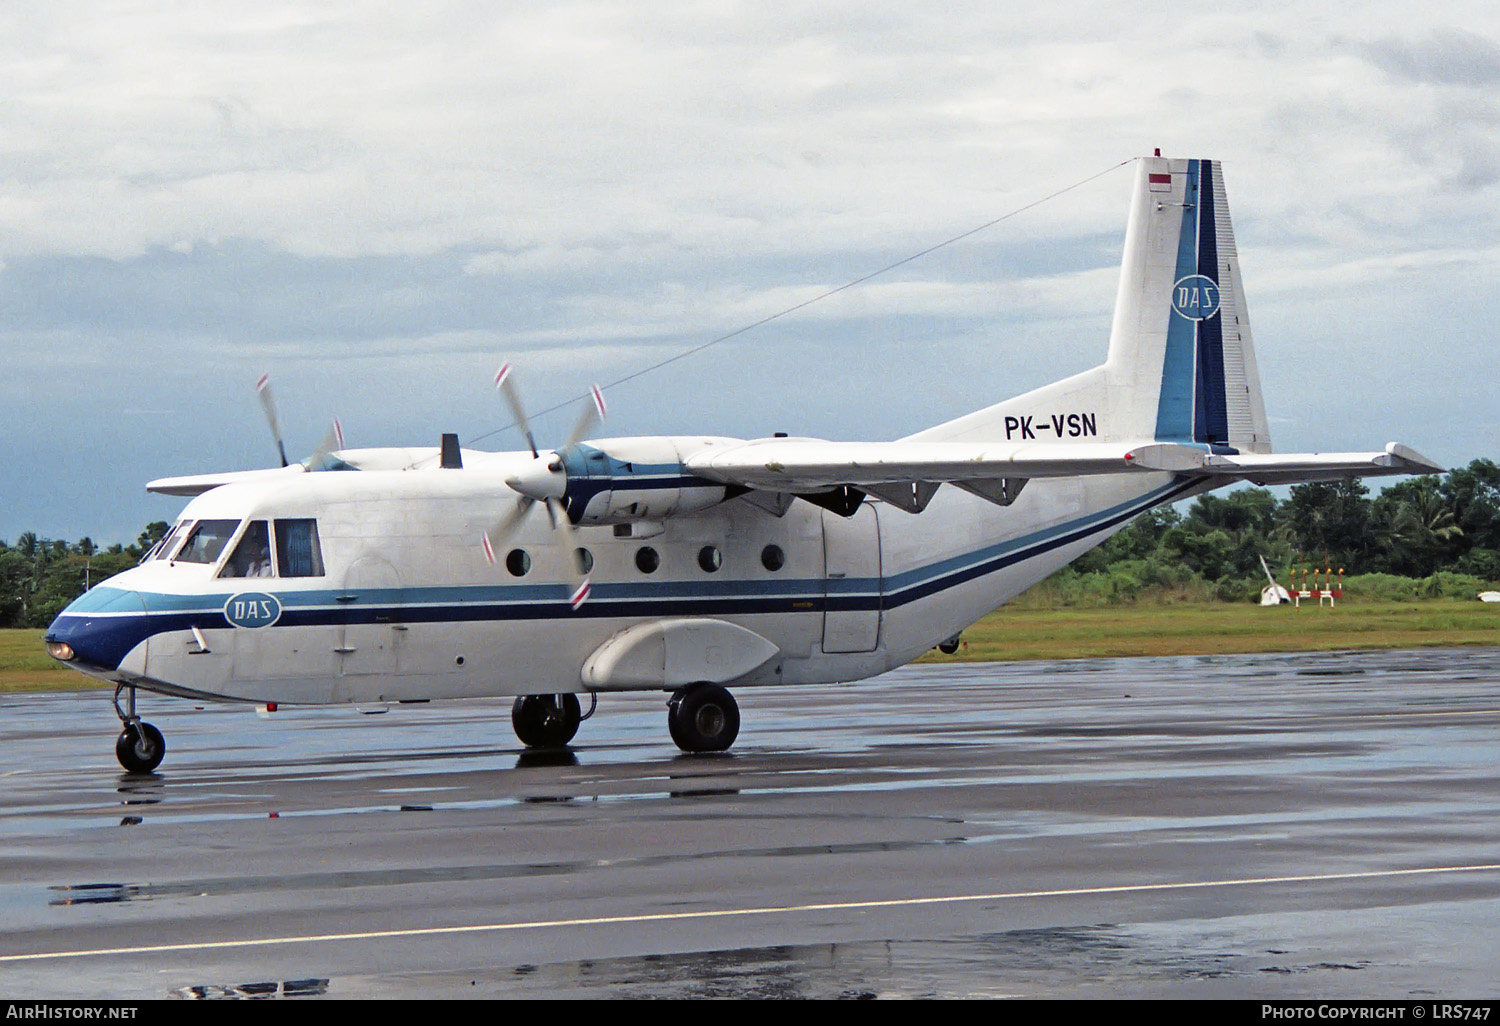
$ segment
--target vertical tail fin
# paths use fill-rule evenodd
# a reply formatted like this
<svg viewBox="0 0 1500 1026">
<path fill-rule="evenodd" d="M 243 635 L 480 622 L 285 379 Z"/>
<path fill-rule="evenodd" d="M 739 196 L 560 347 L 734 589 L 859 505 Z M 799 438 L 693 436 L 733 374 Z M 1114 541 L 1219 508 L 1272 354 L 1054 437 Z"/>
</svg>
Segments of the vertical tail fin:
<svg viewBox="0 0 1500 1026">
<path fill-rule="evenodd" d="M 1238 259 L 1221 171 L 1216 161 L 1155 158 L 1141 160 L 1127 231 L 1121 278 L 1107 361 L 1111 402 L 1128 409 L 1133 428 L 1160 440 L 1245 452 L 1271 451 Z"/>
<path fill-rule="evenodd" d="M 1157 440 L 1196 445 L 1222 453 L 1271 451 L 1235 244 L 1220 167 L 1215 161 L 1154 158 L 1140 160 L 1125 242 L 1120 281 L 1106 364 L 910 436 L 907 440 L 938 441 L 1030 440 L 1067 442 Z"/>
</svg>

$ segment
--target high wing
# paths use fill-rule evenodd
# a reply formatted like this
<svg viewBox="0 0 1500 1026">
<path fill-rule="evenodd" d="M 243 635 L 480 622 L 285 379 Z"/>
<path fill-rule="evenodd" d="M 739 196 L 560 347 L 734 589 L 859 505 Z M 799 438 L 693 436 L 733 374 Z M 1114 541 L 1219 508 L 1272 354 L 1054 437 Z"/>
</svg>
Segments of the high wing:
<svg viewBox="0 0 1500 1026">
<path fill-rule="evenodd" d="M 250 482 L 265 482 L 306 473 L 305 468 L 299 464 L 292 464 L 286 467 L 180 476 L 156 479 L 148 482 L 145 489 L 150 493 L 180 496 L 196 496 L 222 485 Z"/>
<path fill-rule="evenodd" d="M 1164 472 L 1219 479 L 1222 484 L 1239 478 L 1261 484 L 1279 484 L 1363 476 L 1442 472 L 1442 468 L 1403 445 L 1391 443 L 1381 452 L 1218 455 L 1199 447 L 1169 443 L 998 444 L 951 442 L 838 443 L 808 439 L 770 439 L 703 451 L 685 458 L 686 469 L 697 476 L 730 486 L 791 494 L 814 493 L 842 487 L 858 488 L 915 512 L 923 508 L 938 484 L 949 483 L 1007 506 L 1028 479 L 1131 473 Z"/>
<path fill-rule="evenodd" d="M 306 461 L 275 468 L 222 472 L 161 478 L 147 482 L 146 489 L 151 493 L 181 496 L 195 496 L 224 485 L 252 482 L 268 483 L 310 472 L 400 470 L 422 467 L 445 467 L 443 450 L 427 447 L 389 447 L 328 451 L 321 449 Z M 476 454 L 466 450 L 457 459 L 474 459 Z"/>
</svg>

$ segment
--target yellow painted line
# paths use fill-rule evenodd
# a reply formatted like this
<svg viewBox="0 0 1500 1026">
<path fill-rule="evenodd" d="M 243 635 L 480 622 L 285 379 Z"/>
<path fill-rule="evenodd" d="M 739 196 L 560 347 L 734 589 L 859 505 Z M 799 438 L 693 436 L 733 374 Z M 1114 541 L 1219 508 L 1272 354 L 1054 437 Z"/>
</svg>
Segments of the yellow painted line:
<svg viewBox="0 0 1500 1026">
<path fill-rule="evenodd" d="M 570 927 L 675 922 L 813 912 L 848 911 L 1046 898 L 1130 894 L 1264 885 L 1386 879 L 1427 875 L 1500 872 L 1500 863 L 1491 864 L 1217 880 L 1020 891 L 979 894 L 739 908 L 436 927 L 165 944 L 1 955 L 0 964 L 42 960 L 216 950 L 220 949 L 396 938 L 416 938 Z"/>
</svg>

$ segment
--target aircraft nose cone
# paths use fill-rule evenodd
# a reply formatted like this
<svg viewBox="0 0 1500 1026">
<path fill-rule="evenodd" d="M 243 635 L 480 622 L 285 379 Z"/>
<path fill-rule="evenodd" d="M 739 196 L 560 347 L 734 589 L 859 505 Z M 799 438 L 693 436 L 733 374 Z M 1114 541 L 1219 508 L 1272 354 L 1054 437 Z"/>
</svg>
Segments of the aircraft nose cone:
<svg viewBox="0 0 1500 1026">
<path fill-rule="evenodd" d="M 506 483 L 519 494 L 538 501 L 562 500 L 565 495 L 567 480 L 560 458 L 555 453 L 535 459 L 518 472 L 506 479 Z"/>
<path fill-rule="evenodd" d="M 71 648 L 73 655 L 67 662 L 82 669 L 111 671 L 117 669 L 126 655 L 145 639 L 145 603 L 136 591 L 100 585 L 81 596 L 61 612 L 47 630 L 44 640 L 49 646 L 60 643 Z"/>
</svg>

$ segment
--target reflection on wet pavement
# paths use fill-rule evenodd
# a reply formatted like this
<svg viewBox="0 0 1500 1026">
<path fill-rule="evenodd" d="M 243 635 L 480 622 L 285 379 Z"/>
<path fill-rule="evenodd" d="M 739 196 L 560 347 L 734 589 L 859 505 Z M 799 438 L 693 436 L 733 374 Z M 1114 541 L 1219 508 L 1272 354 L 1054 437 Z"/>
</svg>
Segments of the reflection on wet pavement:
<svg viewBox="0 0 1500 1026">
<path fill-rule="evenodd" d="M 241 1000 L 246 999 L 257 1000 L 317 996 L 327 994 L 329 981 L 325 979 L 310 978 L 277 982 L 273 981 L 227 985 L 193 985 L 177 988 L 169 996 L 187 1000 Z"/>
<path fill-rule="evenodd" d="M 816 999 L 1213 997 L 1218 998 L 1379 997 L 1412 1000 L 1433 996 L 1435 984 L 1451 993 L 1487 993 L 1494 987 L 1489 967 L 1461 954 L 1477 935 L 1466 930 L 1455 935 L 1451 910 L 1431 905 L 1406 908 L 1395 925 L 1361 910 L 1330 914 L 1296 913 L 1142 925 L 1100 924 L 1036 928 L 939 939 L 876 940 L 777 946 L 522 965 L 425 981 L 436 993 L 475 997 Z M 383 996 L 387 987 L 404 988 L 408 980 L 335 979 L 330 994 Z M 1494 937 L 1481 925 L 1500 911 L 1500 901 L 1491 901 L 1458 918 L 1493 947 Z M 1360 938 L 1368 957 L 1329 958 L 1352 949 L 1347 935 L 1365 930 L 1381 921 L 1380 939 Z"/>
<path fill-rule="evenodd" d="M 887 853 L 927 846 L 963 843 L 963 838 L 945 838 L 931 841 L 879 842 L 732 849 L 655 856 L 619 857 L 562 862 L 454 866 L 354 872 L 287 874 L 194 879 L 165 884 L 91 883 L 50 885 L 50 905 L 78 905 L 188 897 L 204 898 L 233 894 L 390 886 L 580 874 L 592 871 L 681 865 L 700 861 L 803 857 L 834 854 Z"/>
<path fill-rule="evenodd" d="M 28 993 L 238 999 L 338 996 L 830 997 L 1388 995 L 1483 992 L 1500 957 L 1500 872 L 1491 871 L 1500 809 L 1500 692 L 1492 650 L 914 666 L 859 685 L 740 691 L 744 727 L 732 756 L 683 757 L 669 740 L 659 695 L 607 696 L 570 750 L 533 754 L 493 742 L 510 709 L 504 700 L 404 706 L 375 721 L 339 710 L 283 710 L 268 719 L 159 698 L 151 716 L 172 740 L 169 760 L 150 778 L 119 775 L 107 696 L 73 694 L 0 699 L 0 737 L 10 755 L 0 816 L 0 956 L 48 954 L 6 980 Z M 182 944 L 173 954 L 107 955 L 124 937 Z M 1254 885 L 1167 893 L 1169 883 L 1229 879 Z M 910 900 L 965 895 L 985 898 L 898 910 Z M 1400 871 L 1447 866 L 1469 871 L 1414 879 Z"/>
</svg>

